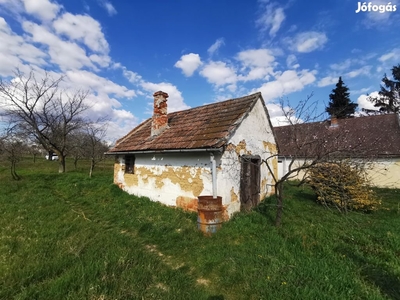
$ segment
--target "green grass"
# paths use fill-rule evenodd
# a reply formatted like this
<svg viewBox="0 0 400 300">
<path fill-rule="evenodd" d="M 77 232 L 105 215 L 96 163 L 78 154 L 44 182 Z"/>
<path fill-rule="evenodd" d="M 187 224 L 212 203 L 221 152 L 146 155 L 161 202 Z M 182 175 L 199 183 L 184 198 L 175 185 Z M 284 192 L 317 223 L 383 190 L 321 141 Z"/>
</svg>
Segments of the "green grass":
<svg viewBox="0 0 400 300">
<path fill-rule="evenodd" d="M 4 162 L 0 167 L 0 299 L 400 299 L 400 190 L 378 189 L 384 208 L 371 214 L 351 213 L 345 216 L 316 204 L 311 190 L 292 187 L 288 188 L 282 228 L 273 227 L 275 212 L 273 198 L 266 199 L 254 212 L 237 214 L 212 237 L 203 236 L 197 229 L 197 215 L 129 195 L 112 184 L 113 169 L 110 161 L 101 164 L 90 180 L 87 163 L 81 162 L 77 171 L 67 164 L 67 174 L 57 174 L 57 163 L 40 160 L 33 164 L 30 159 L 24 159 L 17 168 L 23 180 L 13 181 Z"/>
</svg>

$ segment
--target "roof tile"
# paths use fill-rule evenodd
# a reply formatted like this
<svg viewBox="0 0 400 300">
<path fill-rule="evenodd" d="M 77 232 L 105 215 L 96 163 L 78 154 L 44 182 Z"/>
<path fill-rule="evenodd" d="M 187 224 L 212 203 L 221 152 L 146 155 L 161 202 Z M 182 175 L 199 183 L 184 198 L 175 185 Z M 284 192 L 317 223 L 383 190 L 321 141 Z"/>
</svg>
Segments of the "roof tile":
<svg viewBox="0 0 400 300">
<path fill-rule="evenodd" d="M 168 128 L 157 136 L 151 136 L 151 125 L 152 119 L 150 118 L 139 125 L 125 136 L 118 140 L 114 148 L 112 148 L 108 153 L 119 152 L 152 151 L 187 149 L 218 148 L 224 145 L 243 119 L 251 109 L 260 97 L 262 101 L 261 93 L 255 93 L 244 97 L 232 99 L 221 102 L 206 105 L 186 110 L 170 113 L 168 115 Z"/>
<path fill-rule="evenodd" d="M 310 157 L 317 155 L 325 155 L 331 153 L 345 153 L 354 157 L 400 157 L 400 131 L 399 116 L 395 114 L 386 114 L 384 115 L 367 116 L 344 119 L 338 119 L 338 126 L 334 128 L 330 127 L 330 121 L 299 124 L 286 126 L 274 127 L 277 143 L 280 151 L 280 155 L 287 156 Z"/>
</svg>

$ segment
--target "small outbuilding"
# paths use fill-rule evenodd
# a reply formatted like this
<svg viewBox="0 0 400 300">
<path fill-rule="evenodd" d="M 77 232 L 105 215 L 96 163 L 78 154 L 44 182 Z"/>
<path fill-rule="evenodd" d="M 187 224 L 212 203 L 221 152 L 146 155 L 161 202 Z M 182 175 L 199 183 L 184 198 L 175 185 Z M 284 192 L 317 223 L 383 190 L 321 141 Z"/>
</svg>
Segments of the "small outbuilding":
<svg viewBox="0 0 400 300">
<path fill-rule="evenodd" d="M 242 209 L 248 209 L 256 205 L 265 197 L 274 192 L 273 179 L 264 161 L 272 156 L 268 161 L 272 170 L 277 174 L 277 149 L 274 134 L 267 109 L 260 93 L 171 113 L 167 112 L 168 93 L 161 91 L 154 93 L 154 109 L 153 116 L 139 125 L 118 141 L 108 154 L 115 155 L 114 183 L 130 194 L 147 197 L 154 201 L 158 201 L 167 205 L 180 207 L 189 210 L 197 211 L 198 197 L 208 195 L 222 197 L 223 216 L 226 220 L 234 213 Z"/>
<path fill-rule="evenodd" d="M 329 159 L 330 157 L 351 160 L 355 162 L 361 162 L 368 166 L 367 173 L 370 183 L 377 187 L 400 188 L 400 115 L 394 113 L 341 119 L 332 118 L 326 121 L 275 127 L 276 140 L 279 146 L 278 177 L 280 178 L 288 172 L 290 166 L 295 167 L 302 164 L 308 160 L 312 160 L 318 157 Z M 304 172 L 298 173 L 298 180 L 304 176 Z"/>
</svg>

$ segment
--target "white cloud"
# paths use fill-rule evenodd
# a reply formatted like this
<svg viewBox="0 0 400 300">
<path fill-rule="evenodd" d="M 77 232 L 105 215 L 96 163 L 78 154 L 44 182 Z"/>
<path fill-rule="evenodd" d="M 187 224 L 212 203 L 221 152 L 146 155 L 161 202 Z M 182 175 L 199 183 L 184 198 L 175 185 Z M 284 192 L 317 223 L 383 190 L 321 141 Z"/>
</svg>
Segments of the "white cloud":
<svg viewBox="0 0 400 300">
<path fill-rule="evenodd" d="M 400 61 L 400 48 L 395 48 L 389 52 L 384 54 L 378 58 L 379 61 L 384 63 L 389 61 L 390 62 L 396 62 Z"/>
<path fill-rule="evenodd" d="M 372 11 L 374 10 L 363 12 L 361 13 L 365 16 L 365 20 L 363 22 L 364 26 L 368 28 L 374 27 L 378 27 L 388 25 L 391 20 L 389 20 L 396 16 L 395 15 L 397 11 L 395 12 L 386 11 L 380 12 L 379 9 L 386 8 L 386 5 L 391 4 L 392 6 L 396 4 L 398 8 L 398 1 L 396 0 L 389 1 L 385 0 L 376 0 L 372 2 L 372 5 L 377 5 L 378 7 L 378 11 Z M 367 4 L 368 6 L 368 1 Z"/>
<path fill-rule="evenodd" d="M 248 50 L 242 51 L 237 54 L 236 58 L 242 65 L 241 72 L 248 71 L 247 75 L 240 75 L 238 78 L 245 81 L 260 79 L 265 79 L 268 74 L 272 74 L 274 66 L 276 65 L 275 58 L 269 50 L 265 49 L 252 49 Z"/>
<path fill-rule="evenodd" d="M 269 50 L 265 49 L 249 49 L 251 50 L 247 50 L 239 52 L 237 56 L 237 59 L 242 62 L 243 65 L 247 67 L 269 67 L 274 64 L 275 58 Z"/>
<path fill-rule="evenodd" d="M 129 89 L 124 86 L 119 85 L 103 77 L 101 77 L 91 72 L 83 70 L 72 70 L 66 72 L 66 74 L 73 86 L 92 90 L 98 93 L 108 94 L 106 95 L 112 94 L 118 97 L 131 98 L 136 96 L 135 91 Z"/>
<path fill-rule="evenodd" d="M 317 83 L 318 87 L 324 87 L 326 86 L 335 84 L 338 80 L 338 76 L 327 76 L 323 78 Z"/>
<path fill-rule="evenodd" d="M 46 45 L 48 48 L 48 53 L 51 58 L 51 62 L 58 65 L 62 71 L 63 70 L 78 69 L 83 67 L 87 67 L 96 68 L 86 54 L 85 50 L 83 49 L 75 43 L 69 41 L 65 41 L 56 35 L 49 31 L 46 27 L 28 21 L 24 21 L 22 25 L 23 29 L 28 33 L 31 34 L 31 40 L 36 43 L 40 43 Z"/>
<path fill-rule="evenodd" d="M 104 68 L 112 66 L 108 71 L 115 71 L 122 70 L 122 74 L 139 85 L 142 81 L 141 76 L 133 72 L 127 70 L 120 64 L 112 62 L 109 54 L 109 47 L 99 22 L 87 15 L 74 15 L 68 12 L 60 14 L 62 7 L 54 1 L 44 1 L 0 0 L 0 9 L 7 11 L 7 17 L 14 18 L 15 23 L 19 23 L 23 31 L 17 34 L 4 18 L 0 17 L 0 76 L 9 77 L 13 76 L 17 67 L 26 74 L 33 70 L 38 81 L 42 79 L 46 69 L 49 76 L 56 79 L 65 74 L 64 80 L 60 84 L 60 88 L 67 92 L 82 89 L 89 92 L 84 102 L 91 107 L 85 114 L 94 120 L 100 117 L 108 116 L 112 118 L 108 132 L 108 139 L 114 139 L 121 136 L 121 132 L 126 132 L 132 129 L 138 122 L 137 118 L 122 106 L 121 100 L 129 99 L 143 94 L 141 90 L 135 91 L 101 76 L 95 74 Z"/>
<path fill-rule="evenodd" d="M 269 36 L 274 37 L 279 30 L 282 24 L 285 19 L 285 15 L 284 10 L 282 7 L 278 7 L 277 8 L 275 4 L 267 4 L 265 8 L 265 11 L 261 16 L 256 22 L 263 32 L 270 30 L 269 31 Z"/>
<path fill-rule="evenodd" d="M 235 71 L 233 67 L 227 66 L 226 62 L 218 61 L 212 61 L 207 64 L 204 67 L 200 72 L 201 75 L 206 78 L 208 82 L 214 84 L 218 87 L 227 84 L 235 84 L 237 80 L 237 76 Z"/>
<path fill-rule="evenodd" d="M 359 90 L 352 90 L 352 93 L 353 95 L 358 94 L 364 94 L 368 92 L 372 87 L 367 87 L 369 88 L 363 88 Z"/>
<path fill-rule="evenodd" d="M 321 32 L 311 31 L 307 32 L 303 32 L 296 35 L 293 39 L 293 40 L 288 41 L 289 44 L 291 49 L 298 52 L 303 53 L 308 53 L 313 51 L 316 50 L 322 49 L 328 40 L 328 39 L 325 33 Z"/>
<path fill-rule="evenodd" d="M 293 109 L 288 106 L 286 106 L 282 107 L 281 104 L 273 103 L 267 103 L 266 105 L 269 113 L 271 122 L 273 126 L 282 126 L 294 124 L 298 123 L 302 123 L 303 121 L 295 116 L 294 114 L 288 113 Z"/>
<path fill-rule="evenodd" d="M 4 7 L 2 9 L 5 11 L 11 12 L 12 15 L 16 15 L 25 10 L 23 3 L 21 1 L 23 0 L 0 0 L 0 5 Z"/>
<path fill-rule="evenodd" d="M 49 0 L 22 0 L 23 3 L 26 11 L 29 14 L 31 14 L 43 21 L 50 21 L 54 19 L 61 8 L 61 6 Z"/>
<path fill-rule="evenodd" d="M 264 84 L 257 90 L 262 92 L 263 97 L 266 101 L 270 101 L 281 97 L 288 94 L 295 92 L 300 91 L 306 86 L 312 83 L 316 80 L 315 75 L 315 71 L 304 70 L 298 71 L 292 70 L 288 70 L 277 76 L 275 81 L 270 81 Z"/>
<path fill-rule="evenodd" d="M 90 60 L 95 63 L 101 67 L 107 67 L 109 66 L 111 62 L 111 58 L 107 55 L 101 55 L 93 54 L 89 56 Z"/>
<path fill-rule="evenodd" d="M 155 93 L 157 91 L 161 91 L 165 92 L 169 95 L 168 102 L 168 112 L 171 112 L 178 111 L 190 108 L 189 106 L 184 103 L 184 100 L 180 91 L 178 90 L 176 86 L 175 86 L 170 83 L 162 82 L 160 83 L 142 82 L 141 85 L 146 91 L 151 92 L 151 94 Z M 151 97 L 153 99 L 152 94 Z"/>
<path fill-rule="evenodd" d="M 372 66 L 368 65 L 349 71 L 345 73 L 344 72 L 350 68 L 350 66 L 357 62 L 360 63 L 357 61 L 348 59 L 343 62 L 338 64 L 333 64 L 329 67 L 335 71 L 330 73 L 328 76 L 321 78 L 318 83 L 318 87 L 324 87 L 330 85 L 336 84 L 340 75 L 344 78 L 354 78 L 360 76 L 370 76 L 371 72 Z"/>
<path fill-rule="evenodd" d="M 128 70 L 124 67 L 122 67 L 123 71 L 123 75 L 130 81 L 128 82 L 134 83 L 138 83 L 142 81 L 142 75 L 141 77 L 138 73 Z"/>
<path fill-rule="evenodd" d="M 357 100 L 358 106 L 358 107 L 360 110 L 364 108 L 365 109 L 374 110 L 378 110 L 380 109 L 376 107 L 375 108 L 373 103 L 367 100 L 369 96 L 373 97 L 378 97 L 379 95 L 377 91 L 371 93 L 368 95 L 370 96 L 364 94 L 359 96 Z"/>
<path fill-rule="evenodd" d="M 299 66 L 300 65 L 295 63 L 297 63 L 297 59 L 295 55 L 294 54 L 290 54 L 290 56 L 289 54 L 286 60 L 286 63 L 288 68 L 298 68 Z"/>
<path fill-rule="evenodd" d="M 368 76 L 369 74 L 370 76 L 370 71 L 372 67 L 370 66 L 365 66 L 351 71 L 345 74 L 345 77 L 352 78 L 362 75 Z"/>
<path fill-rule="evenodd" d="M 86 15 L 74 15 L 70 13 L 64 13 L 61 17 L 54 21 L 53 25 L 55 29 L 56 33 L 67 36 L 69 39 L 81 42 L 87 47 L 93 51 L 105 54 L 109 52 L 109 46 L 107 42 L 101 29 L 100 23 L 91 17 Z"/>
<path fill-rule="evenodd" d="M 202 63 L 199 55 L 194 53 L 188 53 L 190 54 L 182 55 L 180 59 L 180 60 L 176 62 L 174 66 L 181 69 L 185 76 L 188 77 L 192 76 L 193 74 L 198 68 Z"/>
<path fill-rule="evenodd" d="M 25 42 L 23 38 L 15 34 L 8 25 L 4 19 L 0 17 L 0 40 L 2 41 L 0 44 L 0 75 L 7 76 L 12 75 L 16 67 L 22 67 L 23 64 L 34 64 L 39 66 L 43 66 L 47 64 L 46 62 L 47 54 L 40 49 L 33 45 Z"/>
<path fill-rule="evenodd" d="M 354 62 L 354 61 L 350 59 L 346 59 L 346 60 L 340 63 L 332 64 L 330 66 L 331 69 L 337 71 L 344 71 L 348 69 Z"/>
<path fill-rule="evenodd" d="M 223 38 L 220 38 L 216 40 L 214 44 L 209 47 L 207 51 L 210 56 L 211 56 L 216 52 L 218 51 L 220 47 L 224 45 L 225 43 Z"/>
<path fill-rule="evenodd" d="M 100 5 L 105 9 L 106 9 L 106 10 L 109 15 L 109 16 L 113 16 L 113 15 L 117 14 L 117 10 L 114 7 L 110 1 L 104 0 L 99 0 Z"/>
</svg>

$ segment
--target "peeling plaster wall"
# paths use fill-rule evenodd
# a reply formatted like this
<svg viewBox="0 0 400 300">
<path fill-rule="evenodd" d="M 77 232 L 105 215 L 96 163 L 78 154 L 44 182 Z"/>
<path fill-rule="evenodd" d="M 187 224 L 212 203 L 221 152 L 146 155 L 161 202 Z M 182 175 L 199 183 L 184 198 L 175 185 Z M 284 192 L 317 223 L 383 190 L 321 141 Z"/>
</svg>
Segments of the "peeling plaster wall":
<svg viewBox="0 0 400 300">
<path fill-rule="evenodd" d="M 248 115 L 243 121 L 229 141 L 225 151 L 221 158 L 221 162 L 217 170 L 218 195 L 221 196 L 226 213 L 229 217 L 235 212 L 240 211 L 240 174 L 241 170 L 240 155 L 259 155 L 263 161 L 273 154 L 277 154 L 277 149 L 273 133 L 266 115 L 261 100 L 258 100 L 253 108 Z M 262 200 L 268 195 L 274 193 L 273 184 L 273 178 L 266 165 L 262 163 L 260 169 L 261 180 L 260 187 L 260 200 Z M 277 157 L 269 160 L 270 164 L 276 175 L 278 171 Z"/>
<path fill-rule="evenodd" d="M 134 174 L 125 174 L 125 162 L 123 156 L 117 156 L 114 171 L 114 183 L 118 185 L 128 193 L 147 197 L 154 201 L 158 201 L 167 205 L 173 206 L 177 206 L 193 211 L 197 210 L 197 197 L 200 195 L 212 195 L 212 184 L 210 154 L 204 152 L 192 153 L 188 152 L 185 153 L 137 154 L 135 158 Z"/>
<path fill-rule="evenodd" d="M 116 157 L 114 173 L 114 183 L 124 190 L 131 194 L 148 197 L 154 201 L 158 201 L 167 205 L 180 207 L 197 212 L 197 196 L 213 195 L 210 153 L 206 152 L 181 152 L 179 153 L 139 154 L 135 155 L 134 174 L 124 174 L 125 164 L 123 156 Z M 264 160 L 272 154 L 276 154 L 277 150 L 274 137 L 262 103 L 258 100 L 252 110 L 244 119 L 229 141 L 224 154 L 214 153 L 217 167 L 217 195 L 222 197 L 223 211 L 223 216 L 226 220 L 235 212 L 240 211 L 240 172 L 241 164 L 240 155 L 258 155 Z M 265 164 L 262 164 L 260 170 L 261 183 L 260 200 L 264 199 L 265 196 L 274 192 L 272 187 L 273 179 Z M 270 160 L 273 171 L 277 174 L 277 157 Z"/>
</svg>

